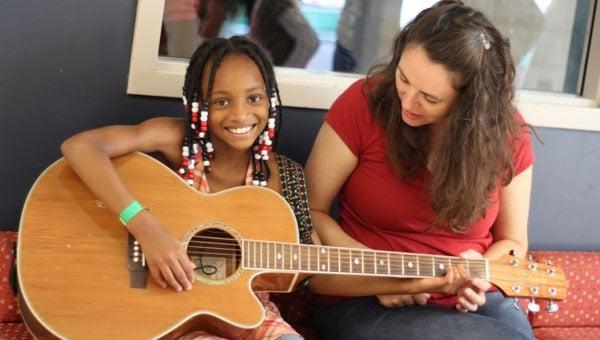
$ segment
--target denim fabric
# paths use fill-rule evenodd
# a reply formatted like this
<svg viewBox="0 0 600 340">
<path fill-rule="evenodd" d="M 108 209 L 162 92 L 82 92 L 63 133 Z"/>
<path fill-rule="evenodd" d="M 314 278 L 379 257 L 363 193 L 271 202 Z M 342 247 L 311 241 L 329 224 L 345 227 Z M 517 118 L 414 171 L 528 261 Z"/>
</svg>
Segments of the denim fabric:
<svg viewBox="0 0 600 340">
<path fill-rule="evenodd" d="M 321 339 L 417 339 L 421 340 L 440 339 L 482 339 L 486 340 L 499 339 L 533 339 L 533 333 L 529 323 L 523 311 L 515 308 L 512 299 L 506 298 L 499 292 L 486 293 L 487 302 L 475 312 L 463 313 L 453 309 L 443 308 L 432 305 L 391 308 L 387 308 L 380 304 L 376 297 L 368 297 L 352 298 L 335 303 L 319 305 L 315 314 L 314 323 Z"/>
<path fill-rule="evenodd" d="M 334 53 L 333 66 L 333 71 L 342 72 L 350 72 L 352 73 L 356 71 L 357 65 L 356 61 L 349 50 L 343 47 L 337 42 Z"/>
</svg>

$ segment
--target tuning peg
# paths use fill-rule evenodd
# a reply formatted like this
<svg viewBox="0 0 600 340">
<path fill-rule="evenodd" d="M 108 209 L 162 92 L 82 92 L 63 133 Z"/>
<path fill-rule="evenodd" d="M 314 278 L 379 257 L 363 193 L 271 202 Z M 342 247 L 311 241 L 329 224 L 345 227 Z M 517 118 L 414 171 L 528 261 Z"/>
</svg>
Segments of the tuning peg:
<svg viewBox="0 0 600 340">
<path fill-rule="evenodd" d="M 554 313 L 558 311 L 559 309 L 559 305 L 555 302 L 552 300 L 551 299 L 548 305 L 547 309 L 549 313 Z"/>
<path fill-rule="evenodd" d="M 531 298 L 531 299 L 527 307 L 530 312 L 535 313 L 539 312 L 540 310 L 540 305 L 535 302 L 535 298 Z"/>
</svg>

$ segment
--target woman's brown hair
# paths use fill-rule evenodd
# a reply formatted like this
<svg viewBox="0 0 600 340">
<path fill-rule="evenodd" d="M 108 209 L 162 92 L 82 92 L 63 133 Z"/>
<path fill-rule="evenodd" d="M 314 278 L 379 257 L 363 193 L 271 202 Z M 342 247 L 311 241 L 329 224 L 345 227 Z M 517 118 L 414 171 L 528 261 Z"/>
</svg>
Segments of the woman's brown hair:
<svg viewBox="0 0 600 340">
<path fill-rule="evenodd" d="M 483 14 L 457 1 L 445 0 L 423 11 L 398 34 L 394 43 L 392 59 L 386 64 L 377 65 L 369 72 L 367 83 L 373 86 L 369 94 L 369 102 L 375 118 L 385 126 L 388 142 L 388 155 L 395 169 L 405 178 L 413 178 L 427 163 L 428 156 L 435 161 L 430 163 L 431 176 L 427 183 L 432 209 L 438 214 L 437 226 L 447 226 L 456 232 L 466 232 L 475 221 L 483 216 L 491 203 L 491 196 L 498 184 L 506 185 L 513 179 L 513 160 L 512 141 L 519 136 L 521 125 L 517 120 L 512 104 L 515 69 L 508 40 L 495 28 Z M 457 101 L 446 115 L 444 138 L 432 155 L 427 155 L 428 127 L 409 127 L 401 118 L 401 102 L 395 86 L 396 69 L 403 51 L 410 45 L 421 47 L 432 62 L 442 65 L 450 72 L 456 75 L 454 86 L 458 94 Z"/>
</svg>

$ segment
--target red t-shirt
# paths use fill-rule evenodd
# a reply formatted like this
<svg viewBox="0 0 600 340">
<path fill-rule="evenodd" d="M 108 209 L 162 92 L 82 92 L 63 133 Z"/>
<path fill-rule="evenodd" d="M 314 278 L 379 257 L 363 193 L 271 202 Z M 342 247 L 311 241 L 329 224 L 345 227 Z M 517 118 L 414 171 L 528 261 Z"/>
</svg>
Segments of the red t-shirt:
<svg viewBox="0 0 600 340">
<path fill-rule="evenodd" d="M 483 218 L 475 222 L 467 233 L 455 233 L 446 228 L 431 228 L 437 216 L 431 207 L 425 183 L 430 173 L 425 169 L 420 170 L 415 178 L 409 181 L 403 180 L 396 172 L 387 155 L 387 140 L 384 128 L 373 116 L 368 104 L 368 87 L 363 79 L 356 82 L 337 99 L 325 117 L 326 121 L 334 130 L 358 159 L 358 163 L 339 193 L 340 212 L 339 223 L 345 232 L 358 241 L 373 249 L 429 254 L 436 254 L 456 256 L 467 249 L 473 249 L 481 253 L 485 252 L 492 242 L 491 228 L 498 214 L 498 188 L 492 194 L 492 202 Z M 514 143 L 514 163 L 515 175 L 530 167 L 534 160 L 529 133 L 524 129 L 522 134 Z"/>
</svg>

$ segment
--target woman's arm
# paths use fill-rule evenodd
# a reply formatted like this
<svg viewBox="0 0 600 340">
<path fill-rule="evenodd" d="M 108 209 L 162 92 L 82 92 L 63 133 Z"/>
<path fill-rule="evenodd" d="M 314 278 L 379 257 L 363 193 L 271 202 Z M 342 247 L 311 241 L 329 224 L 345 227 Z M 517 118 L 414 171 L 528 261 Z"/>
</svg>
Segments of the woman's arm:
<svg viewBox="0 0 600 340">
<path fill-rule="evenodd" d="M 159 151 L 172 161 L 180 148 L 184 133 L 184 126 L 181 121 L 170 118 L 155 118 L 134 126 L 111 126 L 90 130 L 74 135 L 61 144 L 61 150 L 69 164 L 81 179 L 98 198 L 105 202 L 117 218 L 121 210 L 135 200 L 117 173 L 110 159 L 135 151 L 150 152 Z M 166 287 L 167 283 L 176 290 L 191 288 L 194 266 L 177 240 L 171 235 L 160 224 L 148 211 L 143 211 L 135 216 L 126 227 L 141 244 L 152 276 L 160 286 Z"/>
<path fill-rule="evenodd" d="M 494 241 L 484 255 L 487 259 L 496 259 L 514 250 L 514 254 L 519 257 L 524 257 L 528 248 L 527 228 L 530 199 L 532 176 L 532 166 L 531 166 L 513 178 L 507 186 L 500 188 L 499 201 L 500 199 L 499 213 L 493 228 L 493 233 Z M 458 300 L 457 309 L 463 311 L 475 311 L 486 302 L 485 293 L 492 286 L 488 283 L 480 280 L 473 279 L 469 284 L 462 287 L 458 290 Z M 473 251 L 468 251 L 460 255 L 464 257 L 476 258 L 482 256 Z"/>
<path fill-rule="evenodd" d="M 509 184 L 500 189 L 499 198 L 500 203 L 498 216 L 492 230 L 494 242 L 484 255 L 486 258 L 495 259 L 514 250 L 514 254 L 519 257 L 524 257 L 528 249 L 528 240 L 527 229 L 529 212 L 532 177 L 532 165 L 530 167 L 515 176 Z"/>
<path fill-rule="evenodd" d="M 329 214 L 332 202 L 342 186 L 358 164 L 358 159 L 350 150 L 329 124 L 325 122 L 318 133 L 306 166 L 306 173 L 310 206 L 316 231 L 321 242 L 327 245 L 360 248 L 368 248 L 344 232 L 339 225 Z M 424 292 L 437 292 L 452 293 L 466 282 L 464 271 L 455 267 L 444 277 L 425 279 L 399 279 L 387 278 L 317 275 L 310 280 L 309 288 L 316 293 L 344 296 L 360 296 L 386 294 L 412 294 Z"/>
</svg>

